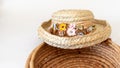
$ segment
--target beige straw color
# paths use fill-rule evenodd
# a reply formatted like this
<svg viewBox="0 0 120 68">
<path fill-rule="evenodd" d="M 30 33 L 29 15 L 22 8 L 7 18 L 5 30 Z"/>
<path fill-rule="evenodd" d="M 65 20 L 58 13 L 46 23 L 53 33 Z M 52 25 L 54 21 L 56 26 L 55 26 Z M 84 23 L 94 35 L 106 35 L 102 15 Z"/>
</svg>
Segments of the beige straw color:
<svg viewBox="0 0 120 68">
<path fill-rule="evenodd" d="M 94 18 L 94 16 L 92 12 L 88 10 L 60 10 L 58 11 L 54 13 L 53 12 L 52 18 L 52 22 L 55 23 L 69 23 L 67 24 L 74 23 L 78 23 L 82 21 L 91 20 L 95 19 Z"/>
<path fill-rule="evenodd" d="M 26 64 L 26 68 L 120 68 L 120 47 L 114 43 L 109 39 L 101 43 L 94 46 L 78 49 L 72 49 L 74 50 L 68 49 L 62 49 L 50 46 L 48 44 L 44 43 L 40 44 L 37 48 L 35 48 L 29 57 Z"/>
<path fill-rule="evenodd" d="M 99 20 L 94 20 L 96 25 L 96 30 L 94 32 L 84 36 L 80 36 L 68 37 L 60 37 L 56 35 L 54 35 L 50 33 L 49 32 L 48 30 L 51 24 L 52 24 L 51 21 L 45 22 L 39 27 L 38 31 L 38 35 L 41 39 L 45 40 L 43 41 L 51 45 L 52 46 L 66 49 L 70 49 L 81 48 L 91 46 L 95 44 L 101 43 L 101 42 L 105 40 L 110 36 L 111 32 L 111 28 L 109 24 L 107 23 L 105 22 L 107 21 Z"/>
<path fill-rule="evenodd" d="M 42 26 L 41 24 L 38 30 L 38 34 L 39 38 L 43 39 L 44 41 L 45 42 L 50 45 L 56 47 L 66 49 L 73 49 L 86 47 L 94 45 L 100 43 L 104 41 L 108 38 L 109 38 L 109 37 L 111 33 L 111 28 L 109 24 L 105 21 L 104 20 L 100 20 L 94 19 L 94 17 L 91 11 L 87 10 L 62 10 L 58 11 L 54 13 L 53 12 L 52 19 L 46 22 L 42 23 Z M 53 34 L 51 33 L 50 32 L 50 28 L 53 23 L 74 23 L 83 22 L 85 21 L 90 21 L 95 24 L 95 26 L 96 30 L 93 32 L 92 32 L 89 34 L 82 36 L 64 37 L 61 37 Z"/>
</svg>

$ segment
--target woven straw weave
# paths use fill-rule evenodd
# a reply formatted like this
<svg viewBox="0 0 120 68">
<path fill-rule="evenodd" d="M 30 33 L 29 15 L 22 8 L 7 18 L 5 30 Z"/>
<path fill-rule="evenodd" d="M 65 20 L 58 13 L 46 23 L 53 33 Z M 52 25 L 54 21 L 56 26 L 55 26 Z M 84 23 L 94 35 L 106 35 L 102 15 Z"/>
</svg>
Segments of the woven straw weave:
<svg viewBox="0 0 120 68">
<path fill-rule="evenodd" d="M 97 28 L 96 27 L 96 31 L 92 33 L 81 37 L 82 36 L 67 37 L 61 37 L 54 35 L 50 33 L 49 32 L 48 30 L 50 25 L 52 24 L 51 20 L 47 22 L 45 22 L 39 27 L 38 32 L 38 36 L 44 40 L 44 42 L 45 42 L 51 45 L 52 46 L 65 49 L 73 49 L 86 47 L 91 46 L 95 44 L 101 43 L 101 42 L 105 40 L 110 36 L 111 32 L 111 28 L 109 24 L 107 23 L 105 22 L 107 21 L 99 20 L 94 20 L 95 23 Z"/>
<path fill-rule="evenodd" d="M 58 11 L 54 13 L 53 12 L 52 19 L 46 22 L 42 23 L 42 26 L 41 24 L 38 30 L 38 34 L 39 38 L 43 39 L 44 41 L 45 42 L 50 45 L 56 47 L 66 49 L 71 49 L 82 48 L 94 45 L 100 43 L 104 41 L 108 38 L 109 38 L 109 37 L 111 33 L 111 28 L 109 24 L 105 21 L 104 20 L 100 20 L 94 19 L 94 16 L 91 11 L 87 10 L 62 10 Z M 78 35 L 79 36 L 67 37 L 62 37 L 55 35 L 51 33 L 50 34 L 50 29 L 53 24 L 56 23 L 68 23 L 66 24 L 75 23 L 81 23 L 85 21 L 89 21 L 95 24 L 95 25 L 96 30 L 95 31 L 83 36 L 82 37 Z"/>
<path fill-rule="evenodd" d="M 33 51 L 29 57 L 27 62 L 26 64 L 26 68 L 120 68 L 120 50 L 119 46 L 118 46 L 110 40 L 107 40 L 105 41 L 100 44 L 98 44 L 94 46 L 78 49 L 72 49 L 74 50 L 66 49 L 62 49 L 53 47 L 48 45 L 49 44 L 44 43 L 40 45 L 36 48 Z"/>
<path fill-rule="evenodd" d="M 95 19 L 94 18 L 94 16 L 91 11 L 87 10 L 62 10 L 58 11 L 54 13 L 53 12 L 52 18 L 52 22 L 55 23 L 64 23 L 62 22 L 67 23 L 69 24 L 75 22 L 73 23 L 78 23 L 82 21 L 91 20 Z"/>
<path fill-rule="evenodd" d="M 109 39 L 109 37 L 111 33 L 111 28 L 109 24 L 105 21 L 104 20 L 100 20 L 94 19 L 94 17 L 91 11 L 87 10 L 63 10 L 56 12 L 52 15 L 52 19 L 48 21 L 43 23 L 40 26 L 38 30 L 38 36 L 43 39 L 44 43 L 41 44 L 33 50 L 28 59 L 26 63 L 26 68 L 120 68 L 120 47 L 111 41 L 111 39 Z M 62 37 L 52 34 L 49 29 L 53 23 L 68 23 L 66 24 L 73 23 L 79 23 L 84 21 L 90 21 L 94 23 L 96 28 L 95 31 L 83 36 L 64 37 Z"/>
</svg>

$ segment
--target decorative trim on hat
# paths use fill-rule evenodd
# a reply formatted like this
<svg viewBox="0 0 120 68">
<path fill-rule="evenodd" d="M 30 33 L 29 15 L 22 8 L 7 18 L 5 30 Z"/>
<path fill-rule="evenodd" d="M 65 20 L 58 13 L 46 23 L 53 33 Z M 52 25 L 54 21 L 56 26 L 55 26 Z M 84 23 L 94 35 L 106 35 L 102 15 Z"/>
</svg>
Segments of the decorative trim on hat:
<svg viewBox="0 0 120 68">
<path fill-rule="evenodd" d="M 94 23 L 86 21 L 87 22 L 81 22 L 76 24 L 74 23 L 66 24 L 68 23 L 53 23 L 53 25 L 51 29 L 52 31 L 51 32 L 52 34 L 64 37 L 65 36 L 70 36 L 68 37 L 73 36 L 81 35 L 80 36 L 86 35 L 92 32 L 94 32 L 94 31 L 96 28 Z"/>
</svg>

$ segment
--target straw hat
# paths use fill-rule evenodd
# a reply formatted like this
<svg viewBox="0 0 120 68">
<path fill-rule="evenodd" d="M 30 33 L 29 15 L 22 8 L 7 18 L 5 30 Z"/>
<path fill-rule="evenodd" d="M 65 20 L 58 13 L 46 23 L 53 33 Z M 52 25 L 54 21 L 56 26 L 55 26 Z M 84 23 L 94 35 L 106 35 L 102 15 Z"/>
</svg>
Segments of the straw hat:
<svg viewBox="0 0 120 68">
<path fill-rule="evenodd" d="M 114 43 L 110 40 L 107 40 L 103 42 L 100 44 L 96 44 L 98 45 L 79 49 L 62 49 L 50 46 L 48 44 L 44 43 L 40 44 L 39 46 L 35 48 L 29 57 L 26 64 L 26 68 L 120 68 L 120 47 Z"/>
<path fill-rule="evenodd" d="M 71 49 L 82 48 L 94 45 L 100 43 L 104 41 L 108 38 L 109 38 L 109 37 L 111 33 L 111 28 L 110 26 L 106 21 L 102 20 L 98 20 L 94 18 L 94 16 L 91 11 L 87 10 L 61 10 L 59 11 L 58 11 L 54 13 L 53 13 L 52 17 L 53 18 L 48 21 L 44 22 L 40 25 L 40 26 L 38 30 L 38 36 L 42 39 L 48 44 L 55 47 L 67 49 Z"/>
</svg>

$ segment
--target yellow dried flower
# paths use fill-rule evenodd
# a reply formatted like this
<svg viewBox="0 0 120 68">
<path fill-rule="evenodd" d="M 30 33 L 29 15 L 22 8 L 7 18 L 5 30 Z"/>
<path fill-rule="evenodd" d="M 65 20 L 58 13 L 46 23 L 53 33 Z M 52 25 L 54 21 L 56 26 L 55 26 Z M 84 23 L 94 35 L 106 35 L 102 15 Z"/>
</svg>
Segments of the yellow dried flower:
<svg viewBox="0 0 120 68">
<path fill-rule="evenodd" d="M 66 30 L 66 26 L 68 26 L 64 23 L 62 23 L 59 25 L 59 29 L 63 31 Z"/>
</svg>

